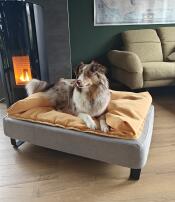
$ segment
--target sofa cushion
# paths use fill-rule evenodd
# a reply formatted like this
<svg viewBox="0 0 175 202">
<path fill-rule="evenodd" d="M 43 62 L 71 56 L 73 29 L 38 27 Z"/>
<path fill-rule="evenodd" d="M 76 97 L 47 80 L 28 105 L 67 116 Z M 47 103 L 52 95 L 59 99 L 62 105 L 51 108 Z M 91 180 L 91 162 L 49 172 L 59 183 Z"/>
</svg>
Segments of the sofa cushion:
<svg viewBox="0 0 175 202">
<path fill-rule="evenodd" d="M 161 44 L 159 43 L 136 43 L 134 44 L 129 44 L 126 48 L 127 51 L 130 51 L 136 53 L 139 57 L 142 62 L 163 62 L 163 57 L 162 53 Z"/>
<path fill-rule="evenodd" d="M 146 62 L 148 63 L 143 63 L 143 77 L 144 81 L 158 80 L 171 79 L 175 78 L 175 63 L 171 62 Z"/>
<path fill-rule="evenodd" d="M 157 30 L 158 34 L 160 38 L 162 45 L 164 60 L 167 60 L 167 56 L 172 53 L 175 48 L 175 27 L 162 27 L 158 29 Z"/>
<path fill-rule="evenodd" d="M 170 55 L 168 55 L 167 59 L 170 61 L 175 61 L 175 52 L 171 53 Z"/>
<path fill-rule="evenodd" d="M 144 88 L 156 87 L 169 86 L 175 86 L 175 79 L 166 79 L 168 80 L 164 79 L 166 80 L 158 80 L 148 81 L 144 81 L 143 89 Z"/>
<path fill-rule="evenodd" d="M 123 41 L 125 46 L 126 45 L 129 43 L 149 42 L 153 42 L 158 43 L 160 42 L 160 40 L 155 30 L 151 29 L 142 29 L 140 30 L 129 30 L 122 33 L 122 37 L 124 41 Z"/>
<path fill-rule="evenodd" d="M 130 51 L 131 51 L 137 54 L 142 62 L 162 62 L 163 60 L 162 50 L 160 40 L 155 30 L 149 29 L 144 29 L 140 30 L 130 30 L 122 33 L 122 36 L 125 47 L 125 50 Z"/>
</svg>

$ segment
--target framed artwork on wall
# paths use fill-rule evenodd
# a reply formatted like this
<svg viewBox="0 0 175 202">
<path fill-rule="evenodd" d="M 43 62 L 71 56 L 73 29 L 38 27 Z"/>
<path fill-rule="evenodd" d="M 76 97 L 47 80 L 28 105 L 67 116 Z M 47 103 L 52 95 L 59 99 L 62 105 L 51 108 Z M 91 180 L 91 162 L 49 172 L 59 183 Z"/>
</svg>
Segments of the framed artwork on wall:
<svg viewBox="0 0 175 202">
<path fill-rule="evenodd" d="M 175 23 L 175 0 L 94 0 L 94 26 L 121 25 L 133 25 L 154 24 L 171 24 Z"/>
</svg>

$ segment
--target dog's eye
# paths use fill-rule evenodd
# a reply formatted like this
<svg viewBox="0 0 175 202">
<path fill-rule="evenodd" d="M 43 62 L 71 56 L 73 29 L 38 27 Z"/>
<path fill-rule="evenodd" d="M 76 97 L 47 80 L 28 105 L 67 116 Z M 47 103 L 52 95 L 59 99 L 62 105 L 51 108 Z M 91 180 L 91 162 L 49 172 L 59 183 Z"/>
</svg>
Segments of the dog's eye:
<svg viewBox="0 0 175 202">
<path fill-rule="evenodd" d="M 97 66 L 95 65 L 93 65 L 90 70 L 92 73 L 96 73 L 97 71 Z"/>
<path fill-rule="evenodd" d="M 83 71 L 83 69 L 81 67 L 79 70 L 79 76 Z"/>
<path fill-rule="evenodd" d="M 90 72 L 94 75 L 97 75 L 97 71 L 93 72 Z"/>
</svg>

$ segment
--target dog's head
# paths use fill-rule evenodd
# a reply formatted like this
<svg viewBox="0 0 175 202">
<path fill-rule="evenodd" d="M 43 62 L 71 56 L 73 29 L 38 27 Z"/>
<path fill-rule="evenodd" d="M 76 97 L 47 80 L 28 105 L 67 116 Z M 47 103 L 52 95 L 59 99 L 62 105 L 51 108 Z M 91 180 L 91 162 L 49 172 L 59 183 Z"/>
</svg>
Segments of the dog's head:
<svg viewBox="0 0 175 202">
<path fill-rule="evenodd" d="M 105 77 L 106 69 L 104 66 L 94 61 L 93 61 L 89 64 L 84 64 L 83 62 L 79 64 L 76 70 L 76 86 L 79 88 L 87 88 L 92 86 L 93 85 L 98 85 L 102 80 Z"/>
</svg>

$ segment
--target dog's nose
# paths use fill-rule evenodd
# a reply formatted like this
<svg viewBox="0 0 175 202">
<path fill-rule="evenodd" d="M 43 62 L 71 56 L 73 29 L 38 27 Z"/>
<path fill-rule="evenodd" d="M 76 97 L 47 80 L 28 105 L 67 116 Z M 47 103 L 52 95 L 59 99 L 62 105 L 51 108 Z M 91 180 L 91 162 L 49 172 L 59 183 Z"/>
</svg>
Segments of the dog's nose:
<svg viewBox="0 0 175 202">
<path fill-rule="evenodd" d="M 77 80 L 76 83 L 79 85 L 81 85 L 81 80 Z"/>
</svg>

